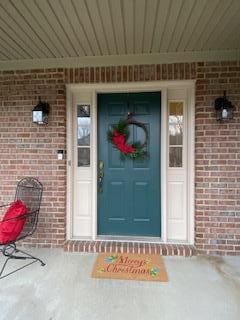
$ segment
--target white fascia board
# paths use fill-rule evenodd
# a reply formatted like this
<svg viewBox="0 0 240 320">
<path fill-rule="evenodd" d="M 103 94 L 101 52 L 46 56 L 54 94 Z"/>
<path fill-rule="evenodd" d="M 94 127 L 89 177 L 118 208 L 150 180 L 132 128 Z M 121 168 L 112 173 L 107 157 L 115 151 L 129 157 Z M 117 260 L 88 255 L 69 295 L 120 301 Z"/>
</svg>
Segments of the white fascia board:
<svg viewBox="0 0 240 320">
<path fill-rule="evenodd" d="M 226 50 L 222 51 L 200 51 L 190 52 L 170 53 L 148 54 L 115 55 L 95 56 L 60 58 L 34 59 L 0 61 L 0 70 L 13 70 L 36 69 L 41 68 L 45 69 L 50 68 L 75 68 L 86 67 L 109 66 L 129 65 L 146 64 L 178 63 L 183 62 L 192 62 L 215 61 L 235 61 L 240 60 L 240 50 Z"/>
</svg>

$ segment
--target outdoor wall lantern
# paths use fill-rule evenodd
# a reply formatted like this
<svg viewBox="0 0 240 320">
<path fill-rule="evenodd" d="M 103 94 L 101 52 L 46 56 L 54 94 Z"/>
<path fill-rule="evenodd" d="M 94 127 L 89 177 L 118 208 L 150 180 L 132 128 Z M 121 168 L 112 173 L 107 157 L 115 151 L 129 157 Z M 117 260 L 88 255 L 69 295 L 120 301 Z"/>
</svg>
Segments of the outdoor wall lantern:
<svg viewBox="0 0 240 320">
<path fill-rule="evenodd" d="M 32 111 L 32 120 L 34 123 L 41 124 L 47 124 L 48 122 L 48 116 L 50 107 L 48 103 L 46 102 L 41 101 L 41 99 L 39 96 L 39 101 L 37 105 L 36 105 Z"/>
<path fill-rule="evenodd" d="M 233 113 L 234 107 L 230 101 L 226 98 L 226 91 L 224 91 L 224 93 L 223 97 L 220 97 L 215 100 L 215 105 L 216 115 L 217 121 L 226 121 L 232 119 L 233 119 Z"/>
</svg>

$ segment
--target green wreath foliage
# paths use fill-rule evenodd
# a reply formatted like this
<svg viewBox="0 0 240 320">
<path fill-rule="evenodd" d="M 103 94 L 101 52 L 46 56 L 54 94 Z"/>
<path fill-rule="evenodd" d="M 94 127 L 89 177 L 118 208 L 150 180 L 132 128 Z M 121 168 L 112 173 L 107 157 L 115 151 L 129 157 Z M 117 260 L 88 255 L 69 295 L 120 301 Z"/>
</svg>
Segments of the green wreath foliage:
<svg viewBox="0 0 240 320">
<path fill-rule="evenodd" d="M 127 120 L 120 119 L 118 123 L 114 125 L 113 125 L 112 129 L 107 132 L 109 142 L 113 144 L 113 146 L 119 150 L 122 158 L 129 158 L 135 160 L 140 160 L 144 159 L 147 155 L 146 148 L 148 137 L 148 133 L 146 128 L 143 124 L 131 119 L 127 119 Z M 131 144 L 128 144 L 127 141 L 129 137 L 129 131 L 128 126 L 130 125 L 136 125 L 140 127 L 144 130 L 146 135 L 146 139 L 144 143 L 137 141 Z"/>
</svg>

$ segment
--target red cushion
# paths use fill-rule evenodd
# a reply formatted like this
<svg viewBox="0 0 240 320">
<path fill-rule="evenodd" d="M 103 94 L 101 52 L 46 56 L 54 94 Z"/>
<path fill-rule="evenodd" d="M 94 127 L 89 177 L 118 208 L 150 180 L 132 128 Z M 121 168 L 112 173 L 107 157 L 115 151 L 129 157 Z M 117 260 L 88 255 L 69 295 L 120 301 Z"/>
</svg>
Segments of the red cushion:
<svg viewBox="0 0 240 320">
<path fill-rule="evenodd" d="M 26 217 L 20 218 L 21 216 L 26 214 L 27 212 L 27 208 L 24 203 L 20 200 L 16 200 L 18 201 L 13 202 L 8 209 L 5 214 L 1 223 L 0 224 L 0 244 L 6 244 L 10 242 L 15 241 L 20 234 L 23 228 L 26 221 Z M 8 219 L 12 219 L 11 220 L 5 221 L 3 221 Z M 15 219 L 12 218 L 17 218 Z"/>
</svg>

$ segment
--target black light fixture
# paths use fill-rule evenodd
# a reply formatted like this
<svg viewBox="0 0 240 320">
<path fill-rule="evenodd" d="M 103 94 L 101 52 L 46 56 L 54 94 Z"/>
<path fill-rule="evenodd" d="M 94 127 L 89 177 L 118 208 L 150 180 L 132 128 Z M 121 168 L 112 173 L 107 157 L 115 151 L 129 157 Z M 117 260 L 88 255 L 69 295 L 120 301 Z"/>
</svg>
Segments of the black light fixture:
<svg viewBox="0 0 240 320">
<path fill-rule="evenodd" d="M 215 105 L 216 115 L 217 121 L 226 121 L 232 119 L 233 119 L 233 113 L 234 107 L 230 101 L 226 98 L 226 91 L 224 91 L 224 93 L 223 97 L 220 97 L 215 100 Z"/>
<path fill-rule="evenodd" d="M 48 103 L 46 102 L 41 101 L 41 97 L 39 97 L 39 101 L 37 105 L 36 105 L 32 111 L 32 120 L 34 123 L 41 124 L 47 124 L 48 122 L 48 116 L 50 107 Z"/>
</svg>

